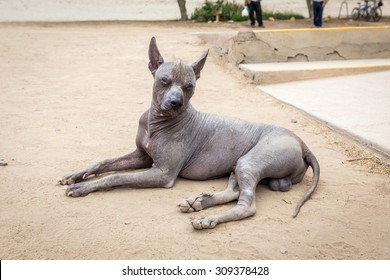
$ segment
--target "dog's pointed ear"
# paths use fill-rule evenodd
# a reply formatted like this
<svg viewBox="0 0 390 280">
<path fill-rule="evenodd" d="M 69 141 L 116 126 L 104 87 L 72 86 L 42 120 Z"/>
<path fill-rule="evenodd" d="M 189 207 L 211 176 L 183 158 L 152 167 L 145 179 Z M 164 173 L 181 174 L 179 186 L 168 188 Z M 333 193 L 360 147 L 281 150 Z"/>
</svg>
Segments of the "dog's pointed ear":
<svg viewBox="0 0 390 280">
<path fill-rule="evenodd" d="M 193 68 L 197 80 L 198 79 L 200 78 L 200 73 L 203 68 L 207 58 L 209 51 L 208 49 L 206 52 L 204 52 L 202 56 L 195 62 L 190 66 Z"/>
<path fill-rule="evenodd" d="M 164 60 L 159 51 L 157 47 L 156 41 L 155 37 L 152 37 L 149 46 L 149 61 L 150 59 L 148 66 L 153 76 L 154 76 L 155 71 L 159 68 L 160 65 L 164 63 Z"/>
</svg>

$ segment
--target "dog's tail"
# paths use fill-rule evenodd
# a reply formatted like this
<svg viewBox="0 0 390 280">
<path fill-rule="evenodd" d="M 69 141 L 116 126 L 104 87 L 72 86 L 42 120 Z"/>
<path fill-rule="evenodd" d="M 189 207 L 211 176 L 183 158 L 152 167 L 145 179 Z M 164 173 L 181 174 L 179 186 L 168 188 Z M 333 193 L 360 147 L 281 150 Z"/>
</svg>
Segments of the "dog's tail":
<svg viewBox="0 0 390 280">
<path fill-rule="evenodd" d="M 318 185 L 320 173 L 320 167 L 318 162 L 316 158 L 312 152 L 306 147 L 304 147 L 303 156 L 304 159 L 307 164 L 312 168 L 313 172 L 313 176 L 310 188 L 307 191 L 301 200 L 296 207 L 293 215 L 294 219 L 298 214 L 302 206 L 310 197 Z"/>
</svg>

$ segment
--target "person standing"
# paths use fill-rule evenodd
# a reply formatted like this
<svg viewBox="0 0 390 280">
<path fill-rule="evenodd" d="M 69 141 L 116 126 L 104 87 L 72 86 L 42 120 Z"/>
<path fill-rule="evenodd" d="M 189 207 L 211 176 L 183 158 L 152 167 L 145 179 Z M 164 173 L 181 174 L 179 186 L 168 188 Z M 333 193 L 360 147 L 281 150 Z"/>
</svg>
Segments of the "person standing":
<svg viewBox="0 0 390 280">
<path fill-rule="evenodd" d="M 262 15 L 261 0 L 245 0 L 245 5 L 249 7 L 249 16 L 251 24 L 251 28 L 255 26 L 255 19 L 254 14 L 256 14 L 256 18 L 259 27 L 264 28 L 263 20 L 262 19 Z"/>
<path fill-rule="evenodd" d="M 322 23 L 323 11 L 328 1 L 329 0 L 313 0 L 313 10 L 314 26 L 319 28 L 322 27 Z"/>
</svg>

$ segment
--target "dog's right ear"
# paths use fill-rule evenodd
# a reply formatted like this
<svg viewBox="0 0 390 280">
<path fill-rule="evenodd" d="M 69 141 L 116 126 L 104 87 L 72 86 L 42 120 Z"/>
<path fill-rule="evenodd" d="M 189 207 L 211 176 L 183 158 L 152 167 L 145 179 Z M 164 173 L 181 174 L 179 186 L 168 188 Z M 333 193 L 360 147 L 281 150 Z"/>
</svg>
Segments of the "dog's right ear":
<svg viewBox="0 0 390 280">
<path fill-rule="evenodd" d="M 149 46 L 149 60 L 150 60 L 148 65 L 151 72 L 154 77 L 155 72 L 159 67 L 160 65 L 164 63 L 164 60 L 159 51 L 157 47 L 156 41 L 155 37 L 152 37 Z"/>
</svg>

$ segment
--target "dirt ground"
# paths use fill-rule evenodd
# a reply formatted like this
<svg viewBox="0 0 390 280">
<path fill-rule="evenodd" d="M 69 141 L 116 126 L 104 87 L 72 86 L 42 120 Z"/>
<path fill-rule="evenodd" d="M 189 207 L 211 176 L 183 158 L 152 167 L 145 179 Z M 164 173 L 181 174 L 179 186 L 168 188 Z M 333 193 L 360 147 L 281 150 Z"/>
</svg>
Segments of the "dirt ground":
<svg viewBox="0 0 390 280">
<path fill-rule="evenodd" d="M 202 73 L 192 104 L 201 111 L 237 117 L 249 121 L 271 123 L 289 128 L 301 137 L 316 155 L 321 165 L 320 183 L 312 198 L 304 205 L 298 217 L 292 218 L 294 206 L 306 190 L 311 178 L 310 170 L 303 181 L 287 193 L 273 192 L 260 185 L 256 193 L 257 215 L 238 222 L 220 224 L 214 230 L 195 231 L 189 223 L 189 219 L 229 209 L 233 204 L 213 208 L 193 214 L 182 214 L 176 206 L 182 199 L 203 192 L 210 192 L 225 189 L 227 178 L 201 182 L 179 179 L 172 189 L 117 189 L 107 192 L 97 192 L 81 198 L 66 198 L 63 188 L 56 183 L 57 178 L 103 159 L 123 155 L 133 150 L 139 116 L 148 108 L 151 98 L 152 77 L 148 69 L 147 47 L 151 36 L 156 36 L 159 47 L 166 60 L 181 58 L 185 63 L 191 63 L 208 47 L 193 33 L 201 31 L 226 30 L 247 28 L 246 24 L 201 24 L 172 22 L 156 23 L 128 22 L 124 23 L 14 24 L 0 24 L 0 125 L 0 159 L 9 165 L 0 166 L 0 259 L 390 259 L 390 167 L 382 162 L 363 146 L 297 110 L 269 97 L 247 81 L 237 69 L 227 65 L 212 51 Z M 267 22 L 267 28 L 285 28 L 292 24 L 299 27 L 311 26 L 308 20 L 294 23 Z M 339 22 L 333 24 L 346 25 L 354 24 L 349 22 Z"/>
</svg>

